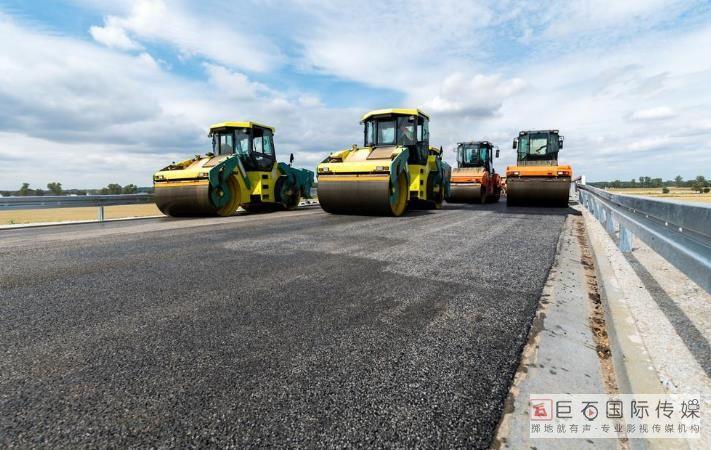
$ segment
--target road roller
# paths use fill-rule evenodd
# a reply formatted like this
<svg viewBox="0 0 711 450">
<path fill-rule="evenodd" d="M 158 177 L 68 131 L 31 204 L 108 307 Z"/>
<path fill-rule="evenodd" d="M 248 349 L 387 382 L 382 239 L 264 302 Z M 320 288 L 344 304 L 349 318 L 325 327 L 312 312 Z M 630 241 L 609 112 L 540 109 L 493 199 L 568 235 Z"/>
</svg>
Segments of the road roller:
<svg viewBox="0 0 711 450">
<path fill-rule="evenodd" d="M 572 176 L 572 166 L 558 164 L 558 153 L 563 147 L 563 139 L 558 130 L 538 130 L 536 131 L 521 131 L 518 137 L 513 140 L 513 149 L 517 149 L 517 164 L 513 166 L 508 166 L 506 172 L 506 185 L 507 205 L 545 205 L 567 207 Z"/>
<path fill-rule="evenodd" d="M 400 216 L 410 208 L 425 209 L 437 209 L 441 208 L 448 182 L 447 167 L 442 160 L 442 148 L 430 147 L 429 142 L 429 116 L 418 109 L 383 109 L 369 112 L 362 116 L 364 139 L 363 146 L 354 145 L 350 148 L 333 152 L 317 166 L 319 204 L 326 212 L 338 214 L 354 214 Z"/>
<path fill-rule="evenodd" d="M 453 169 L 451 177 L 451 187 L 447 201 L 451 203 L 479 203 L 498 202 L 500 198 L 502 189 L 500 176 L 495 171 L 493 164 L 494 154 L 497 159 L 499 155 L 498 147 L 494 152 L 495 145 L 488 141 L 459 142 L 456 149 L 457 159 L 457 168 Z"/>
<path fill-rule="evenodd" d="M 302 198 L 309 198 L 315 175 L 311 170 L 292 168 L 293 153 L 288 164 L 276 161 L 274 141 L 275 128 L 253 122 L 223 122 L 210 126 L 208 137 L 212 139 L 212 151 L 177 163 L 173 163 L 154 174 L 154 200 L 159 209 L 165 214 L 171 216 L 232 216 L 240 206 L 249 211 L 290 210 L 297 207 Z"/>
</svg>

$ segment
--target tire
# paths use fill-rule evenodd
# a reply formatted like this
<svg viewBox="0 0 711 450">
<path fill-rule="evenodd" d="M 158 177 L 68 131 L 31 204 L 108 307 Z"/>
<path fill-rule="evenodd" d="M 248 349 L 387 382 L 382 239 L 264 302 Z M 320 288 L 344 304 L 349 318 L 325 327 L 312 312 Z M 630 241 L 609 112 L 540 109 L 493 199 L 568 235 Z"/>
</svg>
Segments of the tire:
<svg viewBox="0 0 711 450">
<path fill-rule="evenodd" d="M 444 199 L 444 187 L 441 183 L 436 185 L 435 181 L 435 177 L 431 176 L 428 180 L 427 192 L 428 194 L 428 199 L 426 203 L 426 209 L 432 209 L 436 210 L 441 209 Z M 434 188 L 438 186 L 439 190 L 435 192 Z"/>
<path fill-rule="evenodd" d="M 390 215 L 393 216 L 398 217 L 403 215 L 407 211 L 408 207 L 408 197 L 409 193 L 407 180 L 406 175 L 404 171 L 401 171 L 397 178 L 397 182 L 398 184 L 397 189 L 398 197 L 395 205 L 389 204 Z M 395 189 L 392 186 L 391 189 Z M 391 182 L 392 185 L 392 179 Z"/>
<path fill-rule="evenodd" d="M 241 195 L 239 183 L 234 175 L 230 176 L 227 182 L 227 187 L 230 191 L 231 198 L 229 202 L 224 206 L 216 211 L 216 214 L 219 216 L 225 217 L 234 215 L 237 209 L 240 205 Z"/>
<path fill-rule="evenodd" d="M 293 185 L 290 185 L 287 177 L 281 177 L 277 182 L 275 186 L 275 194 L 279 196 L 278 202 L 284 210 L 290 211 L 298 207 L 301 199 L 301 194 L 300 189 Z"/>
</svg>

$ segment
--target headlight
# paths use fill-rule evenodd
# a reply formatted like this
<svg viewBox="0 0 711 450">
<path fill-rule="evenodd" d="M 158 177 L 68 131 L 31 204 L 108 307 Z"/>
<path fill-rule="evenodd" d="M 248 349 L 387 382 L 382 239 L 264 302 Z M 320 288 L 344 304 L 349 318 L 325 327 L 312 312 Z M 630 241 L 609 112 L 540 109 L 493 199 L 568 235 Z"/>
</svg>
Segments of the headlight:
<svg viewBox="0 0 711 450">
<path fill-rule="evenodd" d="M 520 174 L 520 172 L 516 171 L 515 170 L 512 174 L 515 176 L 519 176 Z"/>
<path fill-rule="evenodd" d="M 198 174 L 198 177 L 201 178 L 207 178 L 209 177 L 209 173 L 207 172 L 202 172 Z"/>
<path fill-rule="evenodd" d="M 163 181 L 165 180 L 165 176 L 160 174 L 154 176 L 154 181 Z"/>
<path fill-rule="evenodd" d="M 567 173 L 563 171 L 558 171 L 557 174 L 559 176 L 563 176 L 567 175 Z"/>
<path fill-rule="evenodd" d="M 376 166 L 375 170 L 378 171 L 387 171 L 389 170 L 388 167 L 382 166 Z"/>
</svg>

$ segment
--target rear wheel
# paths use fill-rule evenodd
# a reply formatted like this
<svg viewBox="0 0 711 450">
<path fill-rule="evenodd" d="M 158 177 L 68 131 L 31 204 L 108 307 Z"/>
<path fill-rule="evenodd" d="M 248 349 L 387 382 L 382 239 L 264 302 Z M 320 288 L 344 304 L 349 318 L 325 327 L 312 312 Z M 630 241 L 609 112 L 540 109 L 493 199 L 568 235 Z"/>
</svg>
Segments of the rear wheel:
<svg viewBox="0 0 711 450">
<path fill-rule="evenodd" d="M 444 187 L 439 180 L 439 177 L 433 175 L 429 177 L 427 189 L 428 197 L 426 204 L 428 209 L 441 209 L 444 198 Z"/>
<path fill-rule="evenodd" d="M 279 197 L 278 200 L 284 210 L 292 210 L 299 206 L 301 198 L 301 191 L 294 184 L 290 183 L 287 177 L 282 177 L 276 182 L 275 191 Z"/>
</svg>

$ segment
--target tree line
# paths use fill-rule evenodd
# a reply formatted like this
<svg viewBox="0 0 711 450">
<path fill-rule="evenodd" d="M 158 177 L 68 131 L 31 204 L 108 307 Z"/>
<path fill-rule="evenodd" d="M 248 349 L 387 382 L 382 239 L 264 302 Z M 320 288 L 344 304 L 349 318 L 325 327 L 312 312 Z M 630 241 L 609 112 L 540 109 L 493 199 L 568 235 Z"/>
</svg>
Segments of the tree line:
<svg viewBox="0 0 711 450">
<path fill-rule="evenodd" d="M 685 180 L 682 176 L 678 175 L 672 180 L 664 180 L 661 178 L 653 178 L 646 176 L 641 176 L 637 179 L 632 179 L 629 181 L 623 181 L 619 180 L 609 181 L 590 182 L 587 184 L 601 188 L 667 188 L 671 187 L 690 188 L 694 191 L 701 193 L 702 192 L 711 192 L 711 181 L 701 174 L 693 179 Z"/>
<path fill-rule="evenodd" d="M 112 195 L 123 194 L 150 193 L 153 191 L 153 187 L 139 187 L 133 184 L 122 186 L 116 183 L 111 183 L 102 188 L 96 189 L 64 189 L 61 183 L 57 182 L 51 182 L 46 185 L 46 189 L 38 188 L 32 188 L 30 183 L 22 183 L 19 189 L 12 191 L 0 191 L 0 195 L 5 196 L 33 196 L 56 195 Z"/>
</svg>

